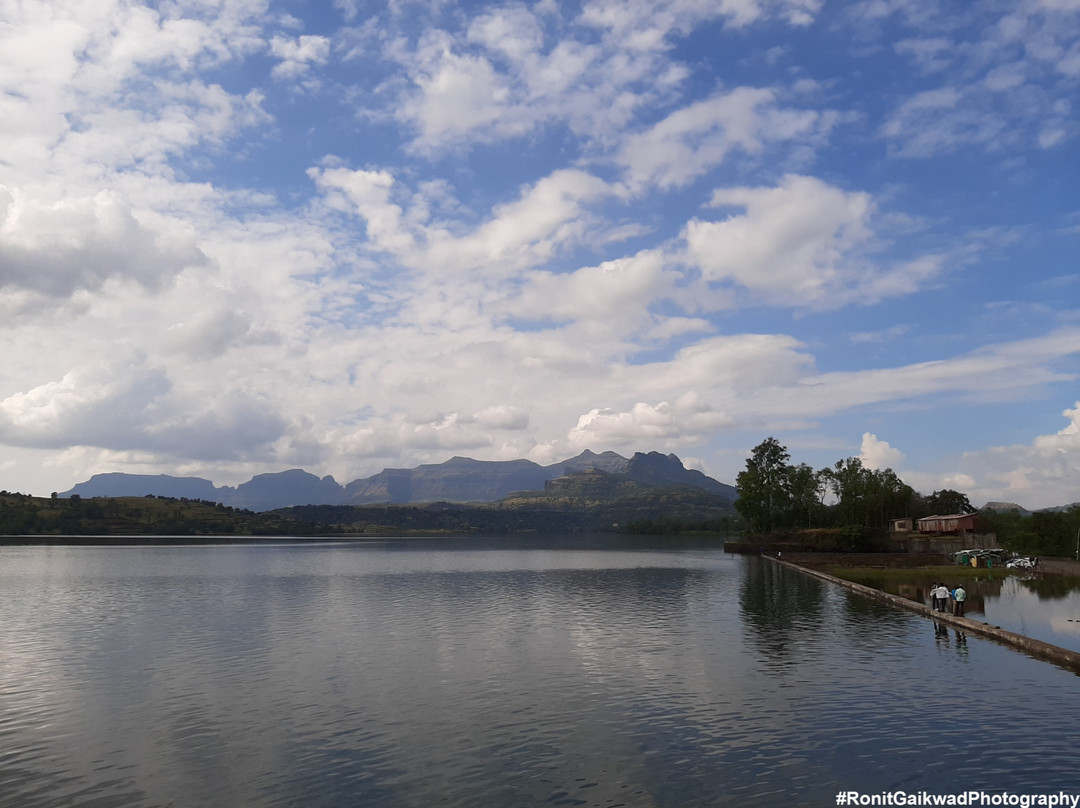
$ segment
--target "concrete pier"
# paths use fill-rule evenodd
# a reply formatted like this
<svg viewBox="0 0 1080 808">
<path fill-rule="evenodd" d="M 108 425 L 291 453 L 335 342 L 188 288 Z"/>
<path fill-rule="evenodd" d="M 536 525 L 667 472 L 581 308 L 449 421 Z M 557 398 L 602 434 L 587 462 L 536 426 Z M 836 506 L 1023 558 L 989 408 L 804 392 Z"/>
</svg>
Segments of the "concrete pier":
<svg viewBox="0 0 1080 808">
<path fill-rule="evenodd" d="M 856 593 L 941 622 L 963 631 L 985 637 L 1010 646 L 1031 656 L 1054 664 L 1080 674 L 1080 653 L 1003 629 L 972 619 L 934 611 L 927 605 L 863 585 L 833 576 L 823 572 L 766 555 L 767 560 L 842 587 Z"/>
</svg>

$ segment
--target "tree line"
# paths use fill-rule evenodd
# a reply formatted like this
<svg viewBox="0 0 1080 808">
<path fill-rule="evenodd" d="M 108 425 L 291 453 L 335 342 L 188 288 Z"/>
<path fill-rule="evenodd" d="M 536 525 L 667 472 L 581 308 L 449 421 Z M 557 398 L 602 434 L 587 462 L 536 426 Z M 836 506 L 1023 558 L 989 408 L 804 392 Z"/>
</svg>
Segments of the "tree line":
<svg viewBox="0 0 1080 808">
<path fill-rule="evenodd" d="M 891 519 L 909 516 L 915 518 L 936 514 L 971 513 L 975 511 L 965 494 L 949 489 L 943 489 L 924 496 L 902 481 L 892 469 L 879 470 L 867 468 L 857 456 L 838 460 L 833 466 L 816 470 L 804 462 L 792 466 L 787 448 L 770 436 L 755 447 L 743 470 L 735 477 L 738 496 L 735 506 L 754 532 L 767 533 L 779 530 L 834 527 L 857 528 L 868 534 L 885 533 Z"/>
<path fill-rule="evenodd" d="M 1080 505 L 1074 505 L 1065 510 L 1022 513 L 1018 510 L 1002 511 L 992 511 L 984 510 L 980 512 L 980 528 L 996 534 L 1002 546 L 1025 555 L 1072 557 L 1080 558 Z"/>
</svg>

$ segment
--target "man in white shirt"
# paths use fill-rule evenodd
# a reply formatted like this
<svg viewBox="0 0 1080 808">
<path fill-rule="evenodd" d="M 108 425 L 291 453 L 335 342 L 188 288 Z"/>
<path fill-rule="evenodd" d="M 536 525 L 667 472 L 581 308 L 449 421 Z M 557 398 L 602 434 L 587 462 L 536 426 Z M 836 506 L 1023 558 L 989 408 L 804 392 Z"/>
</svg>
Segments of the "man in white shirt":
<svg viewBox="0 0 1080 808">
<path fill-rule="evenodd" d="M 949 595 L 949 591 L 943 583 L 939 583 L 932 589 L 933 605 L 934 611 L 945 612 Z"/>
</svg>

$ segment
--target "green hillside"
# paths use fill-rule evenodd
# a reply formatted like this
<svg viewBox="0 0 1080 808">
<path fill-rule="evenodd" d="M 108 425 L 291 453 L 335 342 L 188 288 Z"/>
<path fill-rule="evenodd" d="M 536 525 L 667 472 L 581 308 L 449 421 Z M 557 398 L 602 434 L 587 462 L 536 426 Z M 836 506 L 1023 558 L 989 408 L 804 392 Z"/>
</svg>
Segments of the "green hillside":
<svg viewBox="0 0 1080 808">
<path fill-rule="evenodd" d="M 0 535 L 11 536 L 322 536 L 453 533 L 653 532 L 730 531 L 738 528 L 738 518 L 727 498 L 696 487 L 649 484 L 623 475 L 593 470 L 552 480 L 543 491 L 520 492 L 495 503 L 476 505 L 433 503 L 421 505 L 305 505 L 258 513 L 204 500 L 151 496 L 140 497 L 42 498 L 0 491 Z"/>
<path fill-rule="evenodd" d="M 300 535 L 312 532 L 313 527 L 280 516 L 235 509 L 207 501 L 156 497 L 106 497 L 85 499 L 75 496 L 68 498 L 42 498 L 0 491 L 0 535 L 56 536 L 63 535 L 96 536 L 159 535 Z"/>
</svg>

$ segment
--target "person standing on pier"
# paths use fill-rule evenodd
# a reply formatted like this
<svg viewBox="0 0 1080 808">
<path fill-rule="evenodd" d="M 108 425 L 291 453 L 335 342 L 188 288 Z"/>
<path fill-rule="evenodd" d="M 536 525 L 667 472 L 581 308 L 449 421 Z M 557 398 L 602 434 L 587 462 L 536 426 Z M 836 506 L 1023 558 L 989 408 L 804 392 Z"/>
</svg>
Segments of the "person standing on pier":
<svg viewBox="0 0 1080 808">
<path fill-rule="evenodd" d="M 953 592 L 954 606 L 953 612 L 955 616 L 964 616 L 964 610 L 966 598 L 966 592 L 962 586 L 959 584 Z"/>
<path fill-rule="evenodd" d="M 949 595 L 949 591 L 947 587 L 944 583 L 936 583 L 932 591 L 934 611 L 946 612 Z"/>
</svg>

